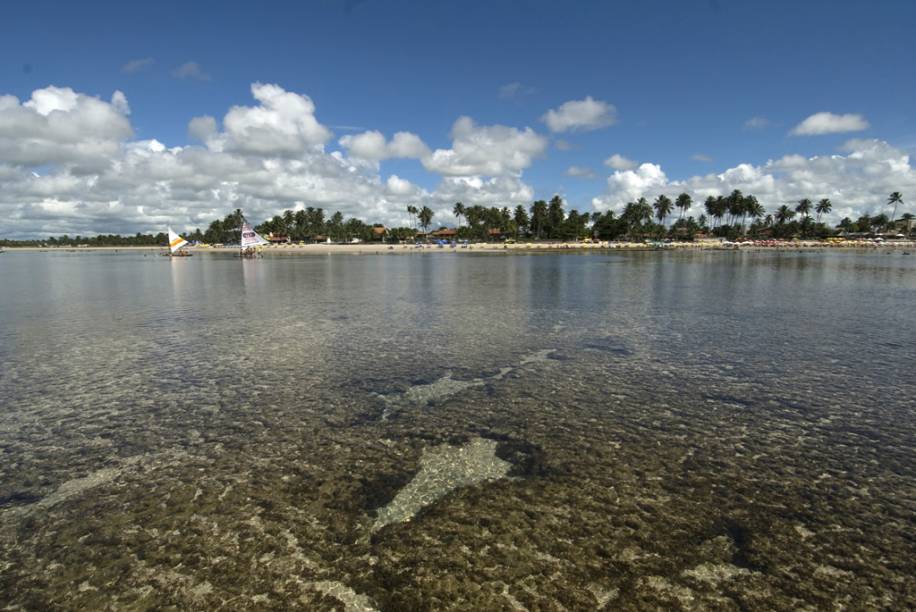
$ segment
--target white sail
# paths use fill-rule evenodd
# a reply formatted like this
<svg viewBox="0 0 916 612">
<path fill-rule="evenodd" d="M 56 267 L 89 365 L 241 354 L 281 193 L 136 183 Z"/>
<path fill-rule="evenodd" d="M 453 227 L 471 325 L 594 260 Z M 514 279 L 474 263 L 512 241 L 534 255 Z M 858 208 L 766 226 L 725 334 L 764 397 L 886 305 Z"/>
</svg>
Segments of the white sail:
<svg viewBox="0 0 916 612">
<path fill-rule="evenodd" d="M 241 235 L 240 248 L 243 250 L 247 248 L 256 247 L 256 246 L 268 244 L 268 241 L 255 232 L 249 223 L 243 221 Z"/>
<path fill-rule="evenodd" d="M 168 230 L 169 246 L 171 254 L 176 252 L 183 247 L 189 243 L 176 233 L 169 226 Z"/>
</svg>

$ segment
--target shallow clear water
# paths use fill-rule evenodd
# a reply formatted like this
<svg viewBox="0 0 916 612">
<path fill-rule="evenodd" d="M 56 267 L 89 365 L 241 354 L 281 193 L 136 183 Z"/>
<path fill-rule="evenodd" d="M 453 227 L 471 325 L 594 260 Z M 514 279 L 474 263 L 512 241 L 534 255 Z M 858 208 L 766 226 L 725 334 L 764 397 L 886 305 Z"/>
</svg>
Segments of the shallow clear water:
<svg viewBox="0 0 916 612">
<path fill-rule="evenodd" d="M 144 253 L 7 253 L 0 265 L 0 601 L 30 609 L 73 608 L 382 609 L 571 609 L 863 607 L 912 608 L 916 603 L 912 565 L 916 519 L 916 401 L 916 257 L 897 252 L 749 253 L 734 252 L 523 255 L 429 254 L 280 256 L 251 261 L 210 254 L 175 261 Z"/>
</svg>

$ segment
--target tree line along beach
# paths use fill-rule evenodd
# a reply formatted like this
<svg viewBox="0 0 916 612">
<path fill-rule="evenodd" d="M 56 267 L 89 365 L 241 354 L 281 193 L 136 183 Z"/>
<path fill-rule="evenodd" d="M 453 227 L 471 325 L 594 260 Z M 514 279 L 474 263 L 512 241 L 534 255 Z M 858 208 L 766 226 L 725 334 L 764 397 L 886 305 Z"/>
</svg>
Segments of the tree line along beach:
<svg viewBox="0 0 916 612">
<path fill-rule="evenodd" d="M 897 219 L 898 207 L 904 203 L 901 192 L 892 192 L 884 203 L 891 213 L 865 214 L 854 220 L 845 217 L 832 227 L 821 220 L 834 206 L 828 197 L 814 202 L 806 197 L 792 206 L 784 204 L 769 213 L 755 197 L 736 190 L 726 196 L 707 196 L 697 217 L 688 213 L 696 204 L 687 192 L 673 199 L 661 194 L 651 204 L 644 197 L 625 205 L 622 211 L 579 213 L 575 208 L 567 212 L 560 196 L 533 202 L 530 207 L 466 206 L 458 201 L 450 211 L 457 221 L 456 227 L 441 226 L 431 231 L 436 214 L 428 207 L 407 206 L 411 226 L 389 227 L 334 213 L 328 218 L 323 208 L 307 206 L 297 210 L 289 209 L 255 226 L 256 231 L 266 235 L 272 246 L 298 252 L 377 252 L 429 245 L 479 250 L 492 250 L 696 248 L 711 249 L 750 247 L 762 248 L 875 247 L 879 245 L 912 248 L 916 225 L 913 213 L 905 212 Z M 154 247 L 167 246 L 167 234 L 160 232 L 155 234 L 76 236 L 65 235 L 41 240 L 0 240 L 0 246 L 35 248 Z M 239 229 L 245 218 L 240 208 L 221 219 L 214 220 L 204 231 L 197 229 L 185 235 L 192 248 L 218 249 L 239 243 Z"/>
</svg>

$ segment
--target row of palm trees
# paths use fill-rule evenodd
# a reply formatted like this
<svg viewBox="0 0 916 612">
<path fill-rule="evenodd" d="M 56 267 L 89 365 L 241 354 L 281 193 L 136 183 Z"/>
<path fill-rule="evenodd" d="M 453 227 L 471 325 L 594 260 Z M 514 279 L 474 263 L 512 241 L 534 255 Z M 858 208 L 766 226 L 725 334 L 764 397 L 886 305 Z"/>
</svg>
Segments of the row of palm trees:
<svg viewBox="0 0 916 612">
<path fill-rule="evenodd" d="M 793 206 L 783 204 L 769 215 L 754 195 L 744 195 L 740 190 L 735 190 L 726 196 L 708 196 L 704 203 L 705 217 L 712 220 L 712 229 L 723 228 L 737 228 L 741 233 L 745 231 L 748 218 L 758 221 L 763 219 L 763 226 L 783 225 L 790 223 L 797 213 L 802 219 L 800 225 L 803 232 L 813 229 L 811 221 L 812 210 L 816 215 L 813 226 L 820 226 L 823 215 L 831 213 L 833 206 L 830 198 L 823 198 L 815 203 L 810 198 L 803 198 Z M 649 222 L 652 216 L 664 227 L 674 209 L 679 209 L 678 221 L 682 221 L 693 204 L 690 194 L 682 193 L 673 201 L 666 195 L 659 195 L 651 205 L 643 198 L 627 204 L 621 216 L 633 223 L 642 224 Z M 903 195 L 896 191 L 890 194 L 886 203 L 894 209 L 889 224 L 893 225 L 899 204 L 903 204 Z M 701 226 L 706 225 L 701 215 Z"/>
<path fill-rule="evenodd" d="M 589 235 L 588 224 L 594 220 L 589 213 L 580 213 L 575 209 L 565 212 L 563 199 L 555 195 L 550 201 L 537 200 L 527 209 L 522 205 L 517 205 L 513 211 L 506 207 L 485 207 L 478 205 L 466 206 L 460 202 L 455 204 L 452 211 L 458 221 L 458 236 L 464 238 L 486 239 L 493 234 L 507 236 L 555 239 L 574 239 Z"/>
<path fill-rule="evenodd" d="M 668 195 L 659 195 L 651 204 L 644 198 L 627 204 L 618 218 L 613 212 L 581 214 L 574 210 L 564 213 L 562 200 L 556 195 L 549 203 L 541 200 L 534 202 L 529 211 L 518 205 L 513 215 L 508 208 L 466 206 L 460 202 L 456 203 L 452 211 L 458 221 L 459 232 L 464 218 L 469 236 L 481 234 L 480 227 L 501 228 L 505 233 L 541 238 L 569 238 L 601 233 L 611 238 L 624 234 L 634 237 L 694 234 L 699 231 L 708 231 L 720 236 L 771 234 L 784 237 L 798 235 L 805 237 L 829 235 L 833 230 L 822 224 L 822 218 L 834 209 L 830 198 L 822 198 L 816 202 L 806 197 L 792 205 L 783 204 L 770 214 L 755 196 L 735 190 L 725 196 L 708 196 L 703 204 L 704 212 L 697 220 L 687 215 L 695 203 L 688 193 L 682 193 L 672 200 Z M 865 231 L 881 230 L 893 225 L 898 205 L 904 203 L 901 192 L 892 192 L 886 202 L 895 209 L 889 221 L 884 214 L 873 217 L 864 216 L 856 221 L 844 219 L 838 229 Z M 668 220 L 676 215 L 676 220 L 669 227 Z"/>
<path fill-rule="evenodd" d="M 769 215 L 756 197 L 736 190 L 726 196 L 708 196 L 704 203 L 704 212 L 697 219 L 687 214 L 694 204 L 690 194 L 682 193 L 673 200 L 662 194 L 651 204 L 644 198 L 628 203 L 618 217 L 613 211 L 580 213 L 574 209 L 566 213 L 561 197 L 555 196 L 548 202 L 541 200 L 533 202 L 529 209 L 519 204 L 513 211 L 506 207 L 465 206 L 461 201 L 455 204 L 452 211 L 458 220 L 458 236 L 486 240 L 494 230 L 500 235 L 526 236 L 531 238 L 566 239 L 597 237 L 610 240 L 624 236 L 635 238 L 650 236 L 690 237 L 703 230 L 719 236 L 756 235 L 772 235 L 778 237 L 830 235 L 833 231 L 821 223 L 822 217 L 833 210 L 829 197 L 814 202 L 806 197 L 793 205 L 783 204 Z M 326 219 L 324 209 L 307 207 L 302 210 L 287 210 L 257 226 L 258 231 L 288 236 L 294 240 L 313 238 L 318 235 L 329 236 L 337 240 L 353 238 L 378 239 L 379 224 L 370 225 L 356 218 L 345 219 L 338 211 Z M 890 218 L 882 213 L 875 216 L 863 215 L 856 220 L 845 218 L 838 224 L 837 230 L 848 232 L 873 232 L 893 228 L 899 206 L 905 202 L 900 191 L 894 191 L 888 197 L 885 204 L 893 209 Z M 213 221 L 205 231 L 197 230 L 190 235 L 190 239 L 216 243 L 237 241 L 242 211 L 236 210 L 224 218 Z M 416 234 L 417 223 L 427 232 L 435 214 L 430 208 L 410 205 L 406 210 L 413 220 L 413 228 L 392 228 L 384 232 L 390 237 L 409 239 Z M 121 245 L 162 243 L 162 235 L 138 235 L 134 236 L 100 236 L 92 239 L 100 244 Z M 87 242 L 89 238 L 64 236 L 47 242 L 66 244 Z M 669 226 L 667 221 L 677 210 L 677 220 Z M 912 213 L 904 213 L 902 219 L 913 220 Z M 13 245 L 16 241 L 2 241 L 7 246 Z M 747 227 L 748 217 L 753 222 Z"/>
</svg>

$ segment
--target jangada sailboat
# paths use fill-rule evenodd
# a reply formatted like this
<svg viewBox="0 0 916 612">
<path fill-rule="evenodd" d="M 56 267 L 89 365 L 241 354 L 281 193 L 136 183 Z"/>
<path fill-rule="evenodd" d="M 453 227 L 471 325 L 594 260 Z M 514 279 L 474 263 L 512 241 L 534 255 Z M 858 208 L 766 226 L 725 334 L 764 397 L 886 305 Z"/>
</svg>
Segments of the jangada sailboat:
<svg viewBox="0 0 916 612">
<path fill-rule="evenodd" d="M 240 256 L 244 258 L 256 258 L 261 257 L 260 247 L 270 243 L 254 231 L 254 230 L 248 222 L 243 220 L 241 228 L 240 247 Z"/>
<path fill-rule="evenodd" d="M 173 231 L 171 227 L 168 227 L 169 253 L 163 253 L 164 256 L 175 257 L 188 257 L 192 256 L 191 252 L 180 250 L 184 247 L 188 245 L 188 242 L 183 238 Z"/>
</svg>

